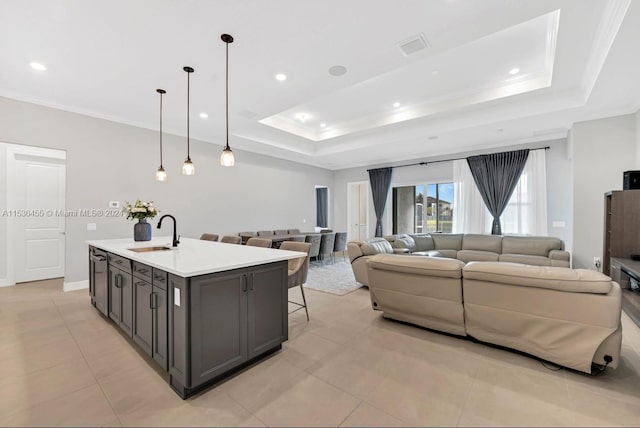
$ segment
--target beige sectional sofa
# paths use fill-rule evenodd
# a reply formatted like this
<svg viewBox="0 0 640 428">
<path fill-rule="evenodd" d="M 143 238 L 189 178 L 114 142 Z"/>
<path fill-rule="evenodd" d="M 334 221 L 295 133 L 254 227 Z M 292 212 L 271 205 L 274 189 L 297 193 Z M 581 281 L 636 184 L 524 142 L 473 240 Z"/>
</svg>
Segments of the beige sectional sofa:
<svg viewBox="0 0 640 428">
<path fill-rule="evenodd" d="M 424 256 L 457 259 L 465 263 L 473 261 L 494 261 L 513 262 L 533 265 L 570 267 L 570 254 L 564 250 L 564 244 L 562 240 L 552 237 L 495 236 L 491 235 L 465 234 L 437 234 L 393 235 L 361 241 L 351 241 L 346 245 L 356 281 L 364 285 L 368 285 L 366 261 L 373 256 L 380 253 L 387 254 L 398 254 Z"/>
<path fill-rule="evenodd" d="M 606 276 L 596 271 L 500 262 L 471 262 L 466 264 L 459 260 L 443 258 L 409 257 L 390 254 L 379 254 L 367 258 L 368 280 L 374 307 L 383 311 L 385 317 L 391 318 L 458 335 L 467 335 L 482 341 L 518 350 L 567 367 L 589 373 L 593 371 L 593 364 L 615 368 L 619 363 L 621 343 L 621 295 L 619 285 Z"/>
<path fill-rule="evenodd" d="M 435 234 L 418 234 L 412 235 L 406 234 L 385 236 L 385 239 L 389 241 L 394 249 L 403 250 L 408 254 L 436 257 L 456 258 L 464 262 L 477 261 L 494 261 L 511 262 L 542 266 L 549 266 L 570 267 L 570 254 L 564 250 L 564 244 L 562 240 L 552 237 L 518 236 L 505 236 L 470 234 Z"/>
</svg>

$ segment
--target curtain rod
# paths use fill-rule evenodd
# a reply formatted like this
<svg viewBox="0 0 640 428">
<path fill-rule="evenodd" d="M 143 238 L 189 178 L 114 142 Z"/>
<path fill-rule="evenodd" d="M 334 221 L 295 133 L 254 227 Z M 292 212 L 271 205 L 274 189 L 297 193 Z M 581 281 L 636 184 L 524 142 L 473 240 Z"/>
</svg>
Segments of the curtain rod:
<svg viewBox="0 0 640 428">
<path fill-rule="evenodd" d="M 459 157 L 461 158 L 444 159 L 440 160 L 420 162 L 411 164 L 392 166 L 389 168 L 398 168 L 414 166 L 422 165 L 426 165 L 434 163 L 447 162 L 451 161 L 467 159 L 469 157 Z M 533 149 L 529 149 L 530 151 L 541 150 L 546 150 L 550 149 L 550 146 L 544 146 L 546 147 L 542 147 Z M 381 169 L 379 168 L 375 168 L 371 169 L 367 169 L 367 172 L 372 170 Z"/>
</svg>

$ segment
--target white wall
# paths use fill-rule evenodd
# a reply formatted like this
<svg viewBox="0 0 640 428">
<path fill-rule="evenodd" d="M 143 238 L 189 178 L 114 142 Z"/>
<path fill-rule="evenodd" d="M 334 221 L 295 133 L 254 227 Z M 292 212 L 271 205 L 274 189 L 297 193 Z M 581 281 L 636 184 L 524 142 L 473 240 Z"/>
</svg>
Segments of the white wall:
<svg viewBox="0 0 640 428">
<path fill-rule="evenodd" d="M 565 140 L 555 140 L 555 141 L 503 148 L 494 151 L 514 150 L 526 147 L 534 148 L 548 146 L 552 147 L 546 152 L 547 170 L 547 186 L 549 234 L 563 239 L 570 251 L 572 238 L 571 169 L 571 163 L 567 155 L 567 144 Z M 391 187 L 398 186 L 451 181 L 453 177 L 453 162 L 440 162 L 432 164 L 393 169 Z M 340 230 L 347 230 L 347 182 L 368 180 L 367 167 L 360 167 L 335 171 L 333 184 L 335 229 Z M 383 234 L 392 234 L 392 206 L 390 189 L 387 206 L 383 219 Z M 369 201 L 371 218 L 369 230 L 369 236 L 375 236 L 375 216 L 371 195 Z M 439 158 L 425 159 L 372 166 L 370 168 L 417 163 L 423 161 L 433 161 Z M 466 153 L 448 156 L 446 158 L 468 157 L 478 152 Z M 565 222 L 565 228 L 552 227 L 554 221 Z"/>
<path fill-rule="evenodd" d="M 7 244 L 6 246 L 7 238 L 7 217 L 0 217 L 0 285 L 4 285 L 3 283 L 7 276 Z M 7 166 L 6 153 L 6 145 L 0 143 L 0 215 L 7 207 L 7 189 L 6 185 L 7 181 L 7 171 L 6 164 Z"/>
<path fill-rule="evenodd" d="M 152 131 L 0 97 L 0 142 L 63 149 L 67 151 L 67 210 L 107 208 L 110 200 L 133 202 L 137 198 L 155 201 L 161 212 L 175 215 L 178 221 L 178 232 L 184 237 L 197 237 L 204 232 L 231 234 L 247 230 L 290 228 L 312 230 L 315 223 L 315 185 L 332 186 L 332 171 L 236 150 L 236 167 L 224 168 L 219 165 L 219 157 L 222 147 L 198 141 L 191 141 L 191 156 L 196 168 L 196 176 L 186 177 L 181 175 L 181 166 L 186 154 L 186 138 L 165 134 L 164 143 L 164 165 L 170 177 L 166 183 L 155 182 L 154 175 L 159 163 L 158 133 Z M 87 280 L 87 240 L 132 237 L 133 223 L 122 218 L 70 218 L 66 219 L 66 269 L 65 282 Z M 170 221 L 162 231 L 153 230 L 154 235 L 170 235 Z M 0 154 L 0 178 L 3 176 L 6 163 Z M 92 232 L 86 230 L 87 223 L 97 223 L 97 230 Z M 0 209 L 4 200 L 4 192 L 0 185 Z M 4 232 L 0 220 L 0 238 Z M 0 260 L 0 274 L 4 267 Z"/>
<path fill-rule="evenodd" d="M 623 171 L 635 169 L 636 163 L 636 125 L 637 115 L 632 114 L 577 123 L 573 127 L 573 210 L 574 215 L 573 234 L 574 238 L 573 251 L 573 266 L 577 268 L 593 268 L 593 257 L 602 257 L 603 253 L 604 194 L 609 191 L 622 189 Z"/>
</svg>

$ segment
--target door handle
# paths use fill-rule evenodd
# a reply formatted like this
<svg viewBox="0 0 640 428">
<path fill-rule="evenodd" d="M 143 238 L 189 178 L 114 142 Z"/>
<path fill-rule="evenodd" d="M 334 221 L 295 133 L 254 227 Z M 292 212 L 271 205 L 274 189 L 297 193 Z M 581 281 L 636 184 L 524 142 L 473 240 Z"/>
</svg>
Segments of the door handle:
<svg viewBox="0 0 640 428">
<path fill-rule="evenodd" d="M 249 276 L 249 288 L 252 292 L 254 289 L 254 273 L 250 273 Z"/>
<path fill-rule="evenodd" d="M 154 305 L 155 300 L 154 297 L 157 294 L 153 292 L 149 294 L 149 301 L 150 309 L 157 309 L 157 305 Z"/>
<path fill-rule="evenodd" d="M 242 287 L 243 292 L 246 292 L 247 290 L 247 275 L 245 274 L 243 274 L 242 281 L 243 282 Z"/>
</svg>

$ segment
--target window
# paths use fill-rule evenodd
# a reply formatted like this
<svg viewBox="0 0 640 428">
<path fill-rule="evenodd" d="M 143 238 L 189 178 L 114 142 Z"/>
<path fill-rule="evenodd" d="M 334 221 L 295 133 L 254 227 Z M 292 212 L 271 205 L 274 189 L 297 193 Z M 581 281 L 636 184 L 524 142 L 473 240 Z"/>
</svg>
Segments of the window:
<svg viewBox="0 0 640 428">
<path fill-rule="evenodd" d="M 453 183 L 435 183 L 422 185 L 393 187 L 393 233 L 416 233 L 439 232 L 452 232 L 453 204 Z"/>
</svg>

